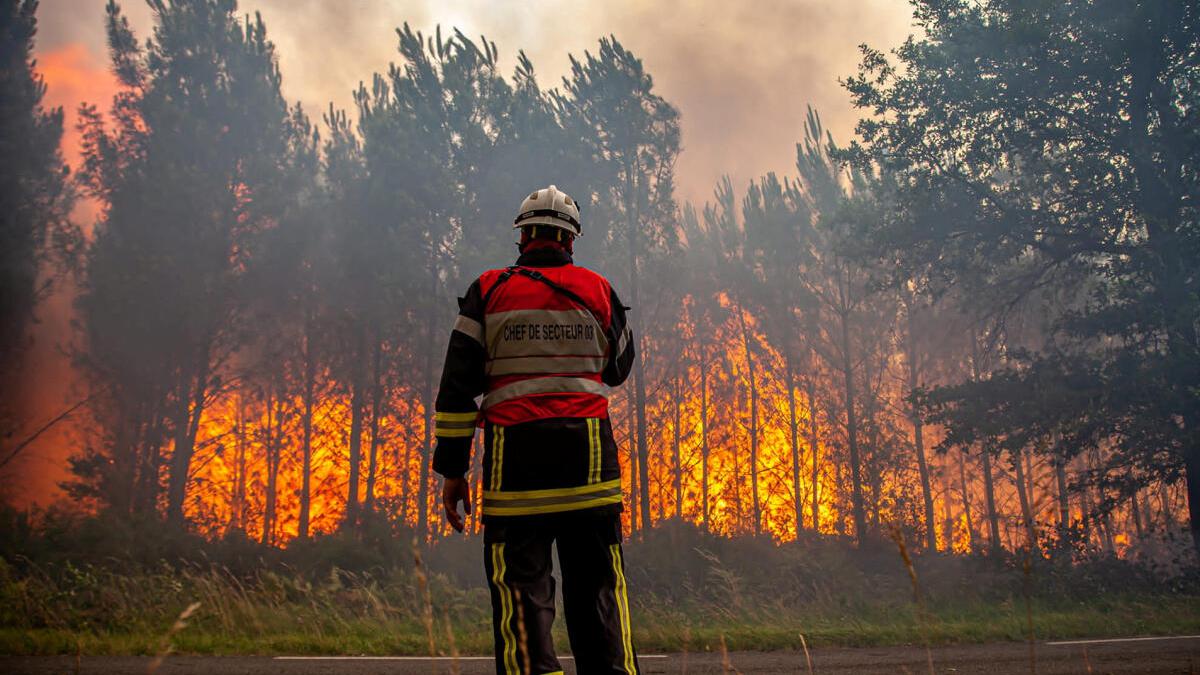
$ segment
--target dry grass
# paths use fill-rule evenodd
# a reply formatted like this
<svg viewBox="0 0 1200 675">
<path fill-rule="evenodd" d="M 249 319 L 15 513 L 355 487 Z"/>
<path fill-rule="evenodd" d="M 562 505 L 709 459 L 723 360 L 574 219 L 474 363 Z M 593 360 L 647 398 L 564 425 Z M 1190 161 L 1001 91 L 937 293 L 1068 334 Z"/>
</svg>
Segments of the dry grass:
<svg viewBox="0 0 1200 675">
<path fill-rule="evenodd" d="M 631 603 L 636 642 L 641 650 L 696 651 L 763 649 L 807 650 L 813 647 L 1006 641 L 1200 632 L 1200 591 L 1187 578 L 1159 582 L 1119 561 L 1056 567 L 1036 559 L 1027 573 L 1019 559 L 1000 561 L 922 555 L 906 546 L 903 533 L 889 545 L 861 551 L 826 540 L 780 546 L 770 541 L 705 539 L 663 529 L 629 545 Z M 491 611 L 479 559 L 478 541 L 464 541 L 414 553 L 407 548 L 391 559 L 409 568 L 356 571 L 250 560 L 240 567 L 210 562 L 144 567 L 116 561 L 39 563 L 26 559 L 0 556 L 0 651 L 12 654 L 157 654 L 176 619 L 194 602 L 202 604 L 170 638 L 171 649 L 191 654 L 489 654 L 492 648 Z M 555 639 L 565 648 L 565 635 L 560 620 Z M 340 549 L 322 560 L 344 560 Z"/>
<path fill-rule="evenodd" d="M 148 672 L 152 675 L 157 672 L 165 659 L 173 650 L 172 638 L 187 627 L 187 622 L 200 607 L 201 603 L 193 601 L 176 619 L 162 639 L 160 647 L 148 667 Z"/>
</svg>

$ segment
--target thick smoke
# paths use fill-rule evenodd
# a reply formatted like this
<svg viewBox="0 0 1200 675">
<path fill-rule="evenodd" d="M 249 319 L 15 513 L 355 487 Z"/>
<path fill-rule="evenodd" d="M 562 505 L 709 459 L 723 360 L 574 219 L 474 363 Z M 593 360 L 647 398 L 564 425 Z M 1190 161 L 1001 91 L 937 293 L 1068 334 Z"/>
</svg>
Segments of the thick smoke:
<svg viewBox="0 0 1200 675">
<path fill-rule="evenodd" d="M 663 3 L 628 0 L 600 3 L 579 3 L 566 0 L 514 3 L 468 0 L 416 2 L 409 0 L 358 0 L 338 3 L 286 0 L 243 0 L 238 5 L 244 13 L 262 12 L 280 57 L 286 96 L 301 101 L 313 116 L 329 106 L 350 107 L 350 90 L 397 59 L 395 28 L 405 22 L 429 34 L 438 23 L 446 33 L 456 26 L 472 38 L 482 34 L 497 44 L 505 72 L 513 69 L 519 49 L 531 56 L 543 87 L 557 86 L 570 67 L 568 56 L 595 50 L 598 38 L 611 33 L 643 60 L 660 93 L 679 108 L 682 118 L 683 148 L 676 171 L 680 198 L 699 203 L 711 198 L 712 187 L 722 173 L 730 173 L 737 187 L 768 171 L 792 172 L 806 104 L 823 111 L 826 126 L 837 138 L 849 138 L 857 117 L 837 79 L 853 73 L 859 58 L 856 44 L 895 45 L 911 32 L 910 7 L 901 0 L 848 0 L 844 2 L 774 0 L 733 4 L 712 0 Z M 51 50 L 80 41 L 101 61 L 105 58 L 102 1 L 86 5 L 70 0 L 43 0 L 39 50 Z M 140 1 L 122 3 L 139 35 L 145 37 L 151 22 L 150 13 Z"/>
</svg>

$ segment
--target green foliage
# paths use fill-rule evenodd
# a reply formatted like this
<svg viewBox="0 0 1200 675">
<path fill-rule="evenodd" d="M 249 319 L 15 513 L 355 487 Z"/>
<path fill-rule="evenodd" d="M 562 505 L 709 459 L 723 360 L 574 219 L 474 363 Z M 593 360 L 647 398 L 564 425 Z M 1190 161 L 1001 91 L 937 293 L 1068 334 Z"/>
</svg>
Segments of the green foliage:
<svg viewBox="0 0 1200 675">
<path fill-rule="evenodd" d="M 1194 60 L 1200 33 L 1200 13 L 1192 2 L 1057 2 L 925 0 L 913 3 L 923 38 L 911 38 L 891 56 L 864 47 L 860 72 L 846 81 L 856 105 L 872 112 L 858 127 L 864 141 L 845 155 L 861 166 L 876 165 L 895 179 L 888 210 L 862 228 L 874 252 L 895 257 L 898 278 L 929 276 L 934 294 L 951 287 L 974 315 L 991 319 L 1005 372 L 941 391 L 935 398 L 936 420 L 949 425 L 956 439 L 997 438 L 1010 449 L 1040 443 L 1065 459 L 1102 447 L 1111 450 L 1110 474 L 1120 492 L 1128 496 L 1149 482 L 1186 476 L 1195 544 L 1200 551 L 1200 283 L 1195 273 L 1200 251 L 1194 196 L 1200 181 L 1199 71 Z M 1003 354 L 1003 346 L 1021 347 L 1014 325 L 1021 312 L 1044 315 L 1045 331 L 1029 341 L 1030 353 Z"/>
</svg>

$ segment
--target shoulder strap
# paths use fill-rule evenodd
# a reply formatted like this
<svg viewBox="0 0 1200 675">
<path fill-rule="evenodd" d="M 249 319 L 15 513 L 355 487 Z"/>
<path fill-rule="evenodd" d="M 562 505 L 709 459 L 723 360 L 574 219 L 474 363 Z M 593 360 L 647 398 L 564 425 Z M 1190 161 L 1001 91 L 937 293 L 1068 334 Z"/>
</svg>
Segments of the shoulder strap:
<svg viewBox="0 0 1200 675">
<path fill-rule="evenodd" d="M 495 283 L 487 290 L 482 299 L 482 305 L 485 312 L 489 301 L 494 292 L 509 279 L 510 279 L 518 268 L 517 266 L 508 266 L 498 277 Z"/>
<path fill-rule="evenodd" d="M 583 298 L 571 290 L 549 279 L 538 270 L 517 266 L 510 266 L 501 273 L 496 281 L 488 290 L 483 299 L 483 305 L 486 311 L 488 301 L 495 290 L 514 275 L 518 274 L 542 283 L 579 305 L 589 313 L 599 326 L 603 327 L 603 323 L 590 306 Z"/>
</svg>

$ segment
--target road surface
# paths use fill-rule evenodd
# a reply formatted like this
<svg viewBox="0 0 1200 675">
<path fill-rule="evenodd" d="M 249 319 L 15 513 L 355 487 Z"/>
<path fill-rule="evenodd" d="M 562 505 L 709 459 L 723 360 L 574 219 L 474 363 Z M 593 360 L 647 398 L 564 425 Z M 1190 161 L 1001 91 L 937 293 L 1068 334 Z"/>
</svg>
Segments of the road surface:
<svg viewBox="0 0 1200 675">
<path fill-rule="evenodd" d="M 1200 636 L 1188 638 L 1076 643 L 1037 643 L 1035 653 L 1037 674 L 1045 675 L 1094 673 L 1099 674 L 1167 673 L 1200 674 Z M 303 658 L 170 656 L 154 671 L 160 675 L 196 675 L 219 674 L 242 675 L 423 675 L 455 672 L 451 661 L 404 658 Z M 805 674 L 809 672 L 804 652 L 732 652 L 727 657 L 728 669 L 719 653 L 668 654 L 642 660 L 644 673 L 678 673 Z M 922 674 L 930 672 L 925 651 L 919 647 L 885 647 L 877 648 L 820 648 L 811 651 L 813 673 Z M 934 674 L 1026 675 L 1032 671 L 1028 644 L 1000 644 L 936 647 L 931 652 Z M 0 657 L 0 673 L 40 675 L 102 675 L 147 674 L 153 659 L 138 657 Z M 495 671 L 491 659 L 471 658 L 457 661 L 457 672 L 463 675 L 485 675 Z M 563 659 L 566 674 L 574 673 L 571 661 Z"/>
</svg>

